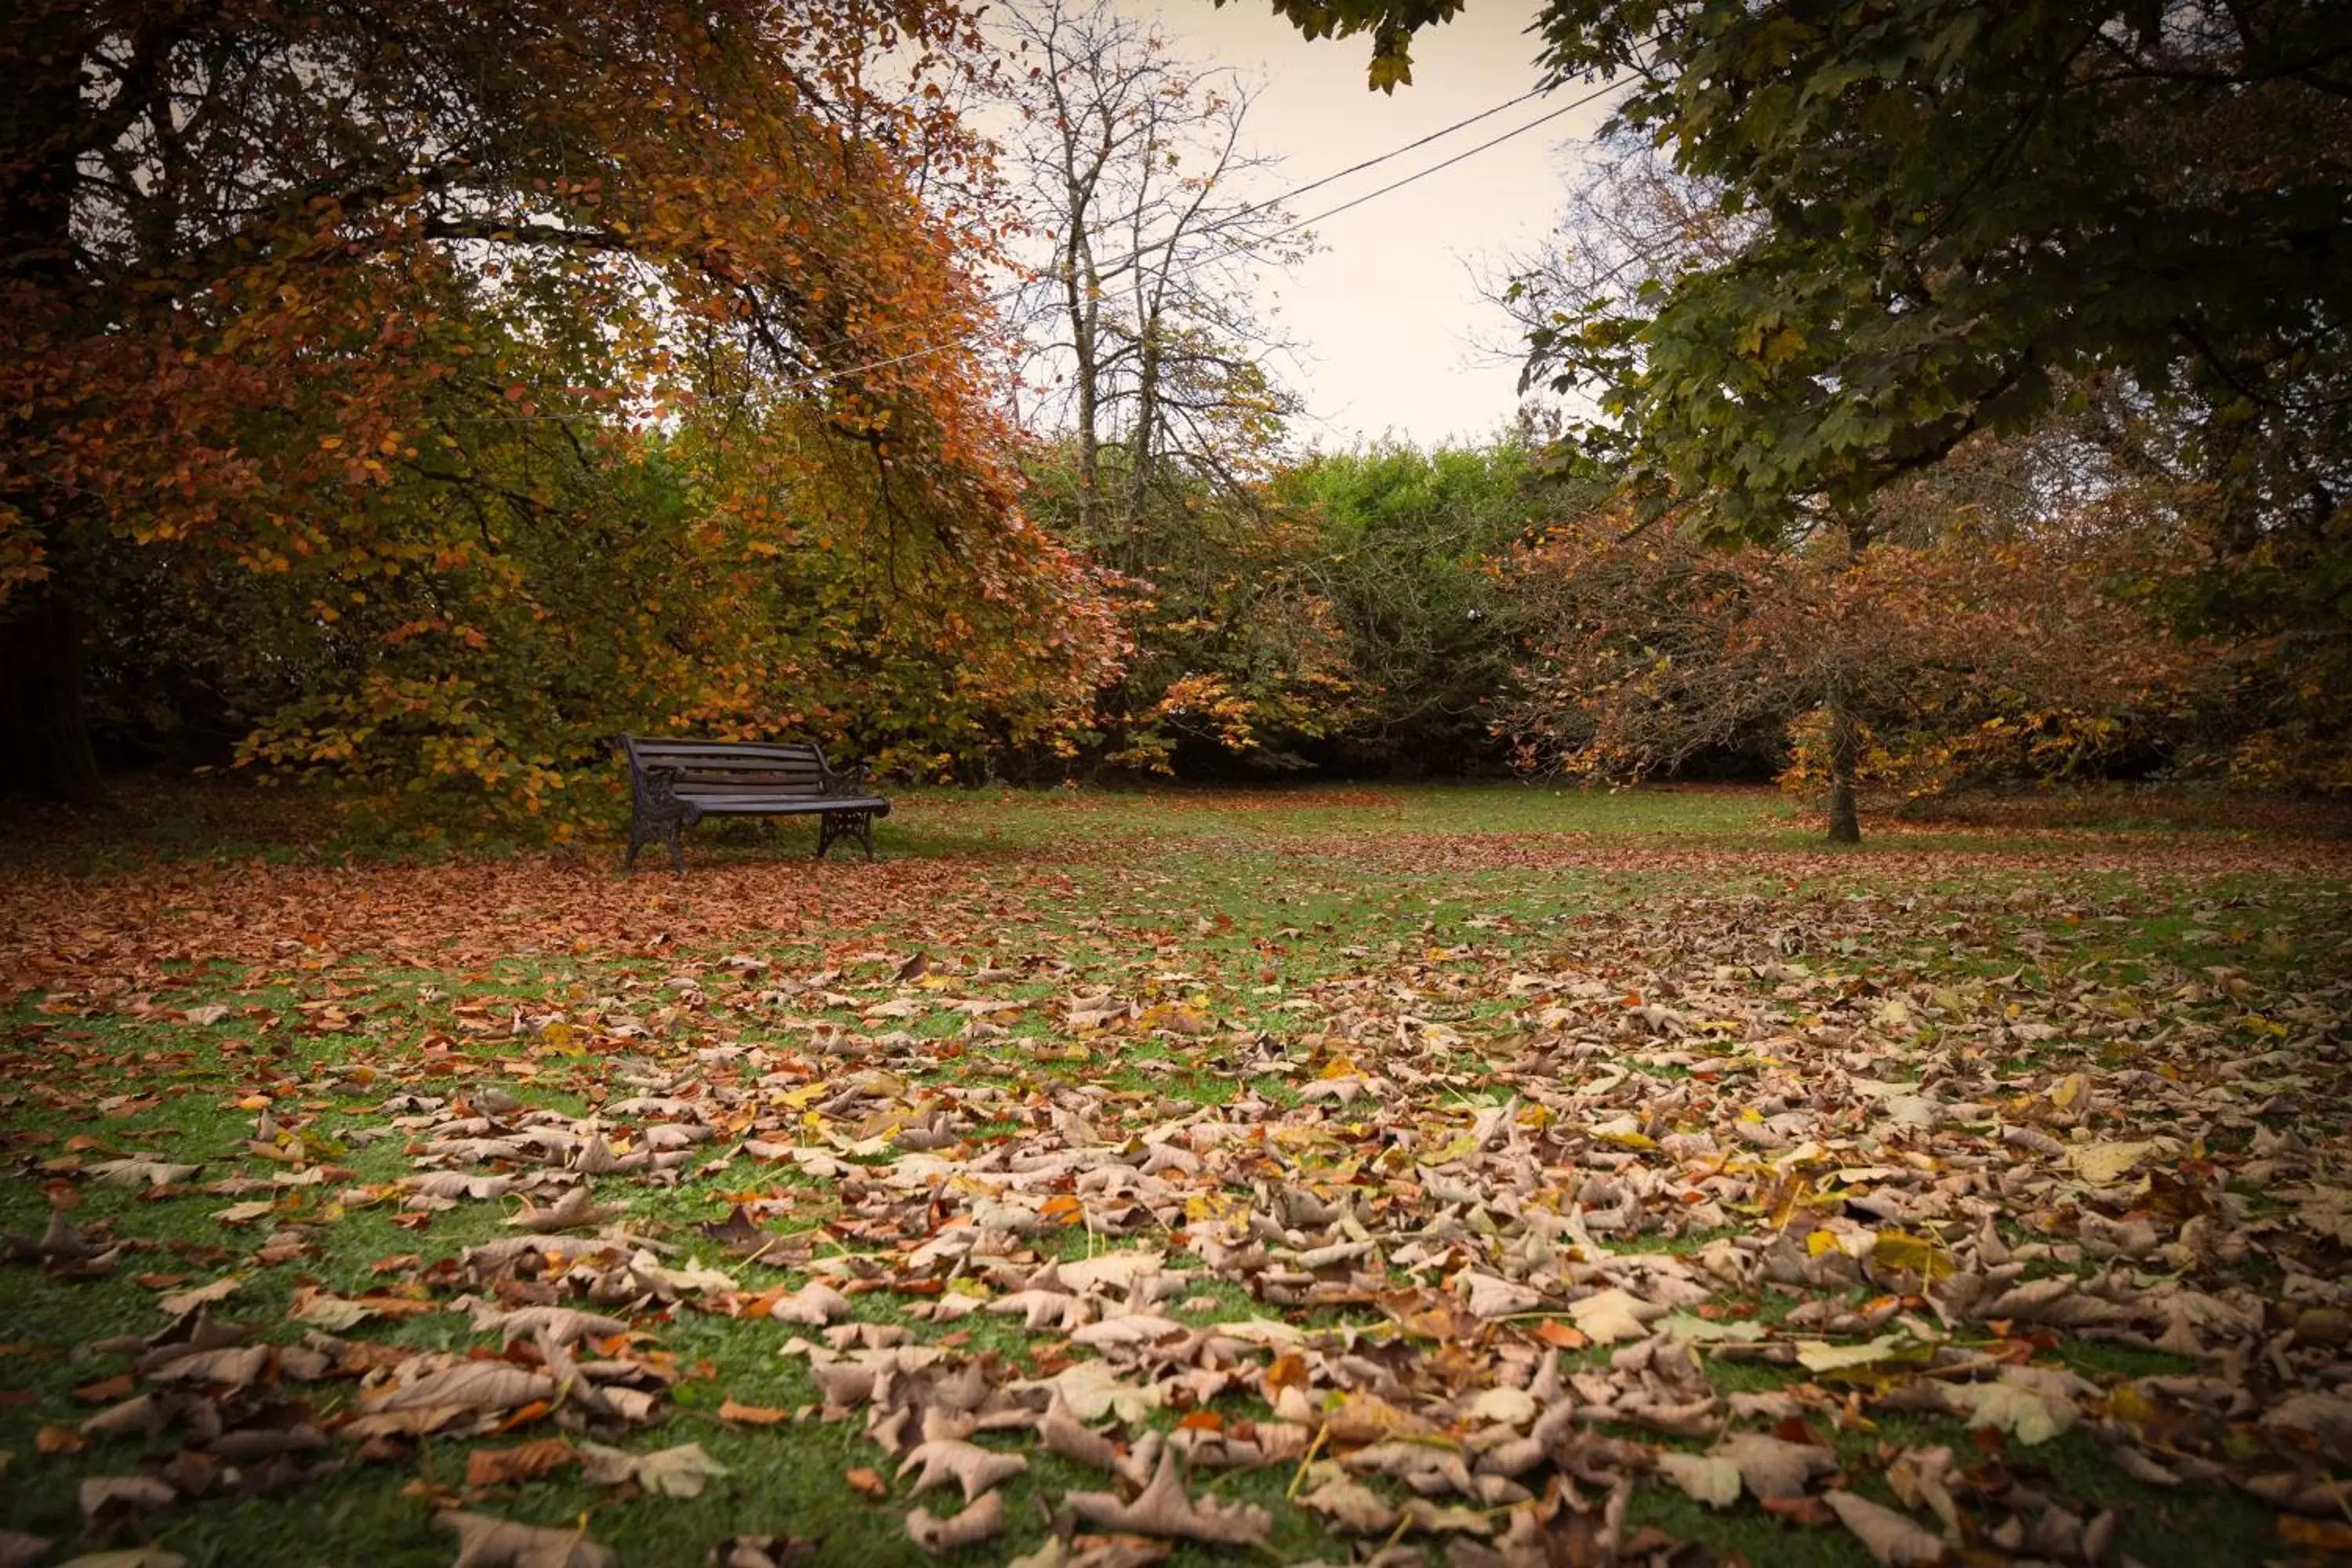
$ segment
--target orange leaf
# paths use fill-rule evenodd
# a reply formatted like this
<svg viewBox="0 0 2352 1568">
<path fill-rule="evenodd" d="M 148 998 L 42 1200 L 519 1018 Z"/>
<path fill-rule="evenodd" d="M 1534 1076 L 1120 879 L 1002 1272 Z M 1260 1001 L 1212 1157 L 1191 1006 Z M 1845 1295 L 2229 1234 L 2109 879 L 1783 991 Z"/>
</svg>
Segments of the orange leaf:
<svg viewBox="0 0 2352 1568">
<path fill-rule="evenodd" d="M 508 1448 L 477 1449 L 467 1455 L 467 1485 L 477 1489 L 534 1479 L 578 1460 L 580 1457 L 564 1437 L 548 1437 L 525 1442 Z"/>
<path fill-rule="evenodd" d="M 717 1412 L 721 1420 L 757 1426 L 772 1426 L 788 1419 L 790 1413 L 786 1409 L 742 1404 L 729 1396 Z"/>
<path fill-rule="evenodd" d="M 47 1455 L 79 1453 L 88 1447 L 87 1440 L 79 1434 L 68 1428 L 55 1426 L 42 1426 L 36 1434 L 36 1447 L 40 1453 Z"/>
<path fill-rule="evenodd" d="M 73 1390 L 76 1398 L 93 1404 L 108 1404 L 130 1396 L 135 1390 L 134 1381 L 129 1373 L 121 1373 Z"/>
<path fill-rule="evenodd" d="M 552 1408 L 551 1403 L 545 1400 L 533 1400 L 514 1411 L 495 1428 L 495 1435 L 501 1435 L 545 1416 Z"/>
<path fill-rule="evenodd" d="M 2352 1554 L 2352 1526 L 2339 1521 L 2317 1520 L 2292 1514 L 2281 1514 L 2277 1520 L 2277 1531 L 2281 1539 L 2292 1544 L 2331 1555 Z"/>
<path fill-rule="evenodd" d="M 1568 1350 L 1582 1349 L 1590 1342 L 1587 1335 L 1571 1325 L 1556 1320 L 1546 1320 L 1538 1324 L 1535 1331 L 1536 1336 L 1547 1345 Z"/>
<path fill-rule="evenodd" d="M 853 1489 L 870 1499 L 879 1500 L 888 1496 L 888 1487 L 883 1477 L 875 1469 L 862 1467 L 846 1471 L 844 1479 Z"/>
</svg>

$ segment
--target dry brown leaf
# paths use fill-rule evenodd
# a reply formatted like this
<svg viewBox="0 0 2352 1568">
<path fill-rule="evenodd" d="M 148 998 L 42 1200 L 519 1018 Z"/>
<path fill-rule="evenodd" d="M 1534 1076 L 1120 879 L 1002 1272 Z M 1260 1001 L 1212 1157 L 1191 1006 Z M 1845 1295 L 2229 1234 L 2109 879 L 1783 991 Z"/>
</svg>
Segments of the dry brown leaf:
<svg viewBox="0 0 2352 1568">
<path fill-rule="evenodd" d="M 583 1530 L 541 1528 L 466 1511 L 451 1510 L 437 1514 L 435 1523 L 457 1532 L 458 1555 L 452 1568 L 620 1568 L 620 1556 L 612 1549 L 589 1539 Z"/>
<path fill-rule="evenodd" d="M 1931 1568 L 1945 1562 L 1950 1552 L 1945 1542 L 1904 1514 L 1850 1492 L 1835 1489 L 1822 1494 L 1822 1500 L 1884 1568 Z"/>
<path fill-rule="evenodd" d="M 822 1542 L 786 1535 L 728 1536 L 713 1545 L 705 1560 L 709 1568 L 782 1568 L 816 1560 Z"/>
<path fill-rule="evenodd" d="M 821 1327 L 848 1315 L 852 1309 L 849 1300 L 832 1287 L 819 1280 L 811 1280 L 797 1291 L 774 1302 L 770 1315 L 779 1321 Z"/>
<path fill-rule="evenodd" d="M 1175 1453 L 1164 1450 L 1151 1483 L 1130 1503 L 1107 1492 L 1071 1492 L 1065 1496 L 1065 1504 L 1080 1516 L 1114 1530 L 1156 1536 L 1181 1537 L 1214 1543 L 1246 1544 L 1264 1541 L 1271 1526 L 1271 1515 L 1255 1505 L 1205 1499 L 1196 1503 L 1188 1496 Z"/>
<path fill-rule="evenodd" d="M 1036 1552 L 1008 1561 L 1005 1568 L 1143 1568 L 1165 1561 L 1172 1548 L 1165 1542 L 1137 1536 L 1081 1534 L 1066 1538 L 1050 1535 Z"/>
<path fill-rule="evenodd" d="M 620 1211 L 594 1205 L 590 1187 L 585 1184 L 564 1192 L 554 1203 L 541 1206 L 526 1202 L 523 1207 L 507 1220 L 510 1226 L 534 1233 L 548 1234 L 591 1226 L 612 1216 Z"/>
<path fill-rule="evenodd" d="M 152 1476 L 97 1476 L 82 1479 L 79 1488 L 79 1503 L 85 1520 L 93 1520 L 105 1510 L 117 1506 L 147 1511 L 170 1506 L 179 1497 L 176 1488 Z"/>
<path fill-rule="evenodd" d="M 1003 1530 L 1003 1493 L 991 1490 L 953 1516 L 944 1519 L 934 1516 L 927 1509 L 918 1508 L 908 1513 L 906 1523 L 908 1536 L 921 1550 L 937 1555 L 992 1538 Z"/>
<path fill-rule="evenodd" d="M 163 1295 L 157 1301 L 163 1310 L 176 1317 L 202 1306 L 224 1300 L 236 1290 L 242 1283 L 242 1276 L 225 1276 L 204 1286 Z"/>
<path fill-rule="evenodd" d="M 1656 1456 L 1657 1468 L 1688 1497 L 1719 1510 L 1737 1501 L 1740 1494 L 1743 1472 L 1730 1458 L 1664 1450 Z"/>
<path fill-rule="evenodd" d="M 634 1483 L 647 1494 L 688 1499 L 700 1495 L 708 1479 L 725 1477 L 733 1471 L 707 1455 L 698 1443 L 688 1443 L 642 1454 L 589 1442 L 581 1448 L 583 1477 L 593 1484 L 610 1487 Z"/>
<path fill-rule="evenodd" d="M 579 1453 L 562 1436 L 528 1441 L 507 1448 L 476 1448 L 467 1455 L 466 1485 L 472 1488 L 497 1486 L 536 1479 L 579 1459 Z"/>
<path fill-rule="evenodd" d="M 1297 1499 L 1301 1506 L 1327 1519 L 1337 1528 L 1360 1534 L 1385 1534 L 1396 1526 L 1397 1511 L 1370 1489 L 1342 1475 L 1334 1475 Z"/>
<path fill-rule="evenodd" d="M 142 1158 L 128 1158 L 98 1163 L 89 1167 L 86 1173 L 110 1184 L 131 1186 L 160 1186 L 187 1182 L 200 1173 L 202 1165 L 172 1163 Z"/>
<path fill-rule="evenodd" d="M 447 1408 L 489 1412 L 510 1410 L 538 1401 L 553 1399 L 559 1390 L 553 1378 L 499 1361 L 467 1362 L 429 1374 L 362 1403 L 371 1413 Z"/>
<path fill-rule="evenodd" d="M 1802 1495 L 1810 1479 L 1833 1471 L 1838 1466 L 1834 1453 L 1820 1446 L 1792 1442 L 1763 1434 L 1739 1433 L 1728 1436 L 1714 1452 L 1735 1465 L 1748 1491 L 1760 1500 Z"/>
<path fill-rule="evenodd" d="M 1647 1338 L 1649 1321 L 1664 1315 L 1668 1309 L 1645 1301 L 1621 1288 L 1611 1287 L 1571 1303 L 1569 1310 L 1578 1329 L 1596 1343 L 1607 1344 Z"/>
<path fill-rule="evenodd" d="M 1535 1310 L 1542 1304 L 1542 1294 L 1523 1285 L 1493 1275 L 1467 1269 L 1455 1280 L 1470 1313 L 1482 1319 L 1496 1319 Z"/>
<path fill-rule="evenodd" d="M 546 1306 L 523 1308 L 509 1311 L 477 1311 L 474 1327 L 478 1331 L 499 1330 L 504 1345 L 542 1335 L 557 1345 L 568 1345 L 582 1340 L 597 1340 L 628 1332 L 629 1325 L 620 1319 L 566 1307 Z"/>
<path fill-rule="evenodd" d="M 909 1470 L 920 1466 L 920 1473 L 910 1489 L 915 1496 L 952 1480 L 961 1487 L 968 1503 L 1001 1481 L 1027 1470 L 1027 1462 L 1022 1456 L 996 1452 L 964 1440 L 946 1438 L 920 1443 L 908 1453 L 897 1471 L 902 1480 Z"/>
<path fill-rule="evenodd" d="M 1108 1437 L 1080 1422 L 1057 1391 L 1037 1427 L 1042 1445 L 1050 1452 L 1099 1470 L 1111 1471 L 1118 1468 L 1119 1447 Z"/>
</svg>

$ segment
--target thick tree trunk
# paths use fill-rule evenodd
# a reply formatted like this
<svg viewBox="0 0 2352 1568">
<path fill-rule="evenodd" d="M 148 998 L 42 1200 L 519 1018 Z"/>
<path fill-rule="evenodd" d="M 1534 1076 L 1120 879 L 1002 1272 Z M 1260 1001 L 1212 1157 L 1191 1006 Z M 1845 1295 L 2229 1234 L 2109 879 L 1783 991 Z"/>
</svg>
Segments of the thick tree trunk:
<svg viewBox="0 0 2352 1568">
<path fill-rule="evenodd" d="M 1829 841 L 1853 845 L 1861 842 L 1855 786 L 1861 752 L 1860 725 L 1852 693 L 1848 687 L 1849 669 L 1833 660 L 1825 703 L 1829 725 Z M 1847 552 L 1841 572 L 1850 572 L 1859 565 L 1871 537 L 1867 514 L 1850 510 L 1844 521 Z M 1842 649 L 1834 659 L 1848 657 Z"/>
<path fill-rule="evenodd" d="M 47 799 L 88 802 L 102 798 L 104 792 L 89 736 L 81 684 L 82 626 L 79 612 L 61 595 L 36 588 L 0 609 L 0 793 L 29 795 Z"/>
<path fill-rule="evenodd" d="M 1829 724 L 1829 841 L 1854 845 L 1861 841 L 1855 788 L 1860 746 L 1859 731 L 1842 684 L 1832 688 L 1828 704 Z"/>
</svg>

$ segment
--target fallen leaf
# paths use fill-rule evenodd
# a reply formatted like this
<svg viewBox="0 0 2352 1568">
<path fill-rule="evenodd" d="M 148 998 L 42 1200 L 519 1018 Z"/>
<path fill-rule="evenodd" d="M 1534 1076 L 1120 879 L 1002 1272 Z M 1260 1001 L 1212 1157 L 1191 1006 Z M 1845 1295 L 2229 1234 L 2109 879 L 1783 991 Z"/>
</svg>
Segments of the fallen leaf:
<svg viewBox="0 0 2352 1568">
<path fill-rule="evenodd" d="M 2083 1180 L 2094 1185 L 2113 1185 L 2143 1160 L 2157 1145 L 2151 1141 L 2130 1142 L 2095 1142 L 2067 1145 L 2066 1161 Z"/>
<path fill-rule="evenodd" d="M 920 1472 L 910 1489 L 916 1496 L 951 1480 L 959 1484 L 968 1503 L 1003 1480 L 1027 1469 L 1026 1460 L 1018 1455 L 1000 1453 L 955 1438 L 923 1442 L 912 1449 L 899 1466 L 898 1475 L 903 1480 L 908 1470 L 920 1465 Z"/>
<path fill-rule="evenodd" d="M 1580 1331 L 1596 1343 L 1605 1344 L 1647 1338 L 1649 1322 L 1665 1315 L 1666 1309 L 1646 1302 L 1620 1288 L 1610 1287 L 1570 1304 L 1570 1312 Z"/>
<path fill-rule="evenodd" d="M 1946 1542 L 1905 1515 L 1850 1492 L 1835 1489 L 1822 1494 L 1822 1500 L 1884 1568 L 1930 1568 L 1946 1561 L 1949 1554 Z"/>
<path fill-rule="evenodd" d="M 1741 1470 L 1727 1458 L 1663 1450 L 1654 1457 L 1658 1468 L 1687 1496 L 1714 1509 L 1723 1509 L 1737 1501 L 1741 1490 Z"/>
<path fill-rule="evenodd" d="M 579 1459 L 579 1454 L 564 1437 L 551 1437 L 529 1441 L 507 1448 L 476 1448 L 468 1453 L 467 1462 L 467 1485 L 472 1489 L 502 1485 L 536 1479 Z"/>
<path fill-rule="evenodd" d="M 224 1300 L 238 1289 L 243 1280 L 238 1276 L 225 1276 L 201 1287 L 162 1296 L 157 1302 L 165 1312 L 177 1317 L 202 1306 Z"/>
<path fill-rule="evenodd" d="M 952 1517 L 940 1520 L 924 1508 L 916 1508 L 907 1517 L 906 1525 L 908 1537 L 924 1552 L 939 1554 L 991 1539 L 1003 1529 L 1003 1509 L 1001 1492 L 990 1491 Z"/>
<path fill-rule="evenodd" d="M 451 1510 L 436 1515 L 435 1523 L 457 1532 L 458 1555 L 452 1568 L 620 1568 L 619 1553 L 589 1539 L 584 1531 L 535 1527 L 469 1512 Z"/>
<path fill-rule="evenodd" d="M 503 1363 L 485 1361 L 467 1363 L 427 1374 L 362 1403 L 371 1411 L 391 1411 L 445 1408 L 478 1411 L 504 1411 L 555 1396 L 558 1388 L 552 1378 Z"/>
<path fill-rule="evenodd" d="M 1754 1433 L 1738 1433 L 1727 1437 L 1714 1452 L 1733 1464 L 1750 1493 L 1761 1500 L 1801 1496 L 1810 1479 L 1836 1470 L 1837 1456 L 1825 1447 Z"/>
<path fill-rule="evenodd" d="M 1071 1492 L 1065 1495 L 1064 1504 L 1082 1517 L 1116 1530 L 1150 1535 L 1181 1537 L 1213 1543 L 1246 1544 L 1264 1541 L 1271 1526 L 1271 1515 L 1258 1506 L 1204 1499 L 1196 1503 L 1188 1496 L 1174 1451 L 1164 1451 L 1151 1482 L 1130 1502 L 1104 1492 Z"/>
<path fill-rule="evenodd" d="M 79 1504 L 85 1520 L 93 1520 L 110 1508 L 120 1506 L 141 1510 L 151 1510 L 167 1507 L 179 1499 L 176 1488 L 155 1477 L 141 1476 L 95 1476 L 83 1478 L 79 1486 Z"/>
<path fill-rule="evenodd" d="M 741 1404 L 729 1395 L 722 1403 L 717 1414 L 720 1420 L 738 1424 L 756 1426 L 773 1426 L 788 1419 L 791 1413 L 786 1409 Z"/>
</svg>

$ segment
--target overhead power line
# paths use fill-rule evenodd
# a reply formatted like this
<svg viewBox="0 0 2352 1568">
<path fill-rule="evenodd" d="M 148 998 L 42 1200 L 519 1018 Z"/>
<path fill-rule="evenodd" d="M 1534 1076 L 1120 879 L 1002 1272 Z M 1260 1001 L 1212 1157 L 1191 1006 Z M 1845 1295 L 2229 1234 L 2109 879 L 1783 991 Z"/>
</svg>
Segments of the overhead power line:
<svg viewBox="0 0 2352 1568">
<path fill-rule="evenodd" d="M 1229 224 L 1280 205 L 1297 197 L 1390 162 L 1543 95 L 1544 89 L 1537 88 L 1487 108 L 1397 147 L 1239 209 L 1219 221 Z M 877 329 L 845 334 L 814 352 L 825 354 L 862 341 Z M 1159 247 L 1146 244 L 1105 264 L 1105 271 L 1125 267 Z M 1026 284 L 1013 284 L 980 297 L 980 304 L 1001 303 L 1018 295 Z M 944 312 L 929 320 L 945 320 L 949 313 Z M 1242 247 L 1234 247 L 1220 255 L 1228 255 Z"/>
<path fill-rule="evenodd" d="M 1368 193 L 1288 225 L 1270 235 L 1235 243 L 1193 261 L 1186 270 L 1193 270 L 1277 241 L 1443 171 L 1561 118 L 1602 98 L 1621 84 L 1606 83 L 1570 102 L 1458 153 Z M 1236 211 L 1226 222 L 1264 211 L 1397 158 L 1542 95 L 1537 88 L 1400 146 Z M 851 366 L 810 372 L 778 384 L 777 391 L 793 391 L 841 377 L 857 376 L 967 346 L 977 334 L 967 331 L 914 350 Z M 1025 285 L 1014 285 L 981 297 L 980 304 L 996 303 L 1017 295 Z M 862 341 L 866 332 L 844 335 L 816 353 L 825 353 Z M 1126 266 L 1154 247 L 1147 246 L 1115 259 L 1109 266 Z M 930 321 L 951 319 L 944 311 Z"/>
<path fill-rule="evenodd" d="M 1608 95 L 1622 84 L 1607 83 L 1540 116 L 1450 157 L 1304 219 L 1297 220 L 1273 234 L 1236 243 L 1193 261 L 1186 270 L 1194 270 L 1287 237 L 1318 223 L 1402 188 L 1552 122 Z M 1539 95 L 1539 89 L 1497 105 L 1412 142 L 1244 209 L 1235 217 L 1259 212 L 1390 160 Z M 858 375 L 940 353 L 969 343 L 976 334 L 965 331 L 924 347 L 856 366 L 809 373 L 781 384 L 779 390 L 795 390 L 837 377 Z M 1019 292 L 1018 287 L 983 297 L 982 302 L 993 302 Z M 1145 247 L 1112 264 L 1124 265 L 1152 247 Z"/>
<path fill-rule="evenodd" d="M 1453 166 L 1586 106 L 1614 89 L 1614 83 L 1583 96 L 1544 115 L 1444 160 L 1364 195 L 1333 206 L 1299 222 L 1298 228 L 1323 221 Z"/>
</svg>

